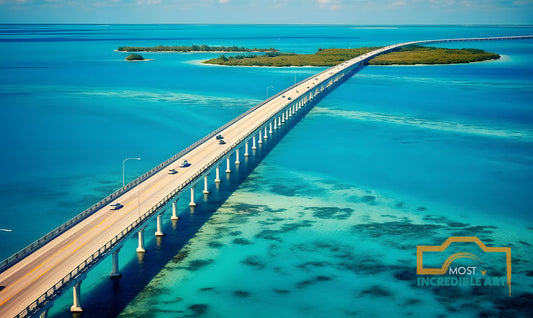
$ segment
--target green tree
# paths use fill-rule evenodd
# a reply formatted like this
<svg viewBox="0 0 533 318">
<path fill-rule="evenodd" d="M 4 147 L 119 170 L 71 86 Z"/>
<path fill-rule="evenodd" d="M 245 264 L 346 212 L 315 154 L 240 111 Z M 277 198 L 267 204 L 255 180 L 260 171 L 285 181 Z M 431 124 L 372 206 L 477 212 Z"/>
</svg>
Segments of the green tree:
<svg viewBox="0 0 533 318">
<path fill-rule="evenodd" d="M 135 54 L 131 54 L 128 56 L 126 58 L 127 61 L 140 61 L 144 60 L 144 57 L 142 55 L 134 53 Z"/>
</svg>

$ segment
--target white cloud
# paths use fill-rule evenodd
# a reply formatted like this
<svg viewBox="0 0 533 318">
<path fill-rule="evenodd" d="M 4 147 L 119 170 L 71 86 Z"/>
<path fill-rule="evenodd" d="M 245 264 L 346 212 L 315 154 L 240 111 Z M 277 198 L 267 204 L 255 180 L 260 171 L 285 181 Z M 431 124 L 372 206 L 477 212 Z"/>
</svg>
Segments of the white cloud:
<svg viewBox="0 0 533 318">
<path fill-rule="evenodd" d="M 408 4 L 404 1 L 400 0 L 395 2 L 389 3 L 387 7 L 392 9 L 406 6 Z"/>
<path fill-rule="evenodd" d="M 343 8 L 346 5 L 340 0 L 316 0 L 320 7 L 327 8 L 333 11 L 339 10 Z"/>
<path fill-rule="evenodd" d="M 230 2 L 230 0 L 219 0 L 219 3 L 222 4 L 226 4 Z"/>
<path fill-rule="evenodd" d="M 274 8 L 280 8 L 284 7 L 288 4 L 288 0 L 274 0 Z"/>
</svg>

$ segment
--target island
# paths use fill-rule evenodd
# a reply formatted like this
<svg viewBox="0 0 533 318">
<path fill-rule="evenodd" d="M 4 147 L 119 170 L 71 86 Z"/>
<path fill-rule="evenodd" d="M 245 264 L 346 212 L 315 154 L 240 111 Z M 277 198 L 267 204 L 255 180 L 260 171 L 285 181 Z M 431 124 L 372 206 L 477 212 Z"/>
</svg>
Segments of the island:
<svg viewBox="0 0 533 318">
<path fill-rule="evenodd" d="M 138 54 L 130 54 L 130 55 L 126 57 L 126 61 L 144 61 L 145 59 L 142 55 Z"/>
<path fill-rule="evenodd" d="M 268 52 L 262 55 L 252 54 L 244 55 L 228 56 L 222 55 L 217 58 L 203 61 L 203 63 L 210 64 L 234 66 L 268 66 L 277 67 L 300 66 L 333 66 L 363 54 L 370 52 L 380 47 L 362 47 L 364 48 L 342 49 L 338 48 L 324 49 L 319 49 L 315 54 L 302 54 L 275 52 Z M 398 51 L 378 56 L 369 61 L 368 65 L 393 65 L 440 64 L 448 64 L 467 63 L 497 59 L 501 58 L 498 54 L 486 52 L 478 49 L 453 49 L 432 47 L 428 47 L 417 45 L 411 45 L 402 48 Z"/>
<path fill-rule="evenodd" d="M 376 57 L 369 62 L 370 65 L 407 65 L 426 64 L 430 65 L 441 64 L 452 64 L 476 62 L 499 59 L 501 56 L 495 53 L 486 52 L 480 49 L 465 48 L 459 49 L 440 48 L 434 47 L 426 47 L 418 45 L 412 45 L 403 48 L 396 52 L 393 52 Z"/>
<path fill-rule="evenodd" d="M 274 48 L 254 48 L 252 49 L 243 47 L 233 46 L 211 46 L 203 44 L 204 45 L 180 46 L 165 46 L 161 45 L 153 47 L 136 47 L 128 46 L 118 47 L 117 51 L 122 52 L 181 52 L 179 53 L 188 52 L 277 52 L 278 50 Z"/>
</svg>

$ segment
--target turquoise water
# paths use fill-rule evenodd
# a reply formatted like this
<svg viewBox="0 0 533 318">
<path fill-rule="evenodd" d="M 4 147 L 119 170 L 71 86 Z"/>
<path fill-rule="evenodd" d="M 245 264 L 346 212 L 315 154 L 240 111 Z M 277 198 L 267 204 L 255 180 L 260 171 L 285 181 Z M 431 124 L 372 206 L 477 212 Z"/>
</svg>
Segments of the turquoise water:
<svg viewBox="0 0 533 318">
<path fill-rule="evenodd" d="M 526 316 L 531 309 L 533 222 L 530 197 L 533 193 L 533 40 L 461 43 L 447 46 L 480 48 L 503 55 L 501 60 L 463 65 L 396 67 L 367 67 L 327 96 L 266 155 L 267 144 L 257 155 L 266 157 L 242 183 L 234 176 L 192 214 L 180 199 L 182 219 L 175 226 L 167 219 L 164 230 L 167 235 L 159 242 L 149 235 L 148 252 L 140 263 L 135 254 L 136 238 L 130 239 L 121 251 L 122 279 L 109 281 L 109 259 L 92 271 L 82 286 L 85 316 L 164 317 L 198 316 L 213 317 L 258 317 L 385 316 Z M 123 158 L 140 156 L 143 160 L 126 162 L 126 179 L 133 179 L 264 99 L 268 85 L 270 95 L 322 70 L 318 68 L 234 68 L 202 65 L 198 62 L 219 54 L 143 54 L 154 62 L 124 63 L 124 54 L 112 51 L 122 45 L 197 44 L 275 47 L 287 52 L 312 53 L 318 48 L 372 46 L 425 39 L 533 34 L 533 27 L 398 27 L 376 28 L 345 26 L 71 25 L 3 25 L 0 32 L 3 57 L 0 61 L 0 121 L 2 156 L 0 191 L 2 206 L 0 227 L 14 230 L 0 233 L 0 255 L 7 257 L 121 186 Z M 488 245 L 513 247 L 513 297 L 507 297 L 507 288 L 416 287 L 416 245 L 440 245 L 448 236 L 477 236 Z M 56 301 L 51 316 L 69 316 L 71 296 L 67 293 Z M 241 178 L 247 177 L 247 166 L 243 164 Z M 153 223 L 146 233 L 155 231 Z"/>
</svg>

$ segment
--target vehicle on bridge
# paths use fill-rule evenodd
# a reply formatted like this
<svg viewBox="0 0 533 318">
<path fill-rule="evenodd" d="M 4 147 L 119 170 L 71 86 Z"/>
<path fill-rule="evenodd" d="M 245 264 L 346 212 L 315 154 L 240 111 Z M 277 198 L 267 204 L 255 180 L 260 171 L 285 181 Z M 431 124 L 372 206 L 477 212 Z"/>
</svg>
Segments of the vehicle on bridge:
<svg viewBox="0 0 533 318">
<path fill-rule="evenodd" d="M 219 139 L 219 142 L 218 143 L 222 145 L 222 144 L 226 144 L 226 143 L 223 139 Z"/>
<path fill-rule="evenodd" d="M 167 173 L 173 175 L 171 174 L 176 174 L 179 172 L 175 169 L 170 169 L 167 171 L 169 172 Z"/>
<path fill-rule="evenodd" d="M 225 138 L 220 134 L 219 133 L 216 137 L 217 140 L 220 140 Z"/>
<path fill-rule="evenodd" d="M 117 202 L 118 203 L 111 204 L 110 207 L 111 210 L 118 210 L 122 208 L 123 206 L 122 204 Z"/>
<path fill-rule="evenodd" d="M 186 160 L 184 160 L 180 165 L 180 167 L 188 167 L 192 164 L 190 163 Z"/>
</svg>

